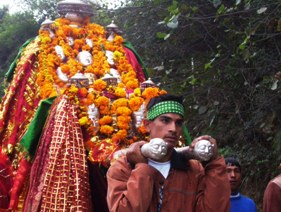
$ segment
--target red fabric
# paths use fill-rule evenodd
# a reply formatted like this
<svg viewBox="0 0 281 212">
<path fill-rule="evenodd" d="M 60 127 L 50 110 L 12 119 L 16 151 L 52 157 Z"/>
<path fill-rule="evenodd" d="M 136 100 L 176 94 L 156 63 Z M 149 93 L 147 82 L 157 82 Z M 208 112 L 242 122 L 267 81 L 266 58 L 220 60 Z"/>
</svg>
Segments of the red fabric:
<svg viewBox="0 0 281 212">
<path fill-rule="evenodd" d="M 1 151 L 2 151 L 0 147 L 0 212 L 2 208 L 3 209 L 7 209 L 9 205 L 9 193 L 12 187 L 13 182 L 12 175 L 11 165 L 7 156 L 6 155 L 2 155 Z"/>
<path fill-rule="evenodd" d="M 50 111 L 50 115 L 45 125 L 44 132 L 40 139 L 40 140 L 35 159 L 31 169 L 30 184 L 24 207 L 24 211 L 30 212 L 37 211 L 82 211 L 91 211 L 91 198 L 89 180 L 89 175 L 87 165 L 87 159 L 83 140 L 81 127 L 76 116 L 75 106 L 69 103 L 69 99 L 64 96 L 62 96 L 54 102 Z"/>
<path fill-rule="evenodd" d="M 18 100 L 17 105 L 13 119 L 16 120 L 15 123 L 21 123 L 25 120 L 24 119 L 26 113 L 23 112 L 22 108 L 26 108 L 30 110 L 27 110 L 27 112 L 33 109 L 34 108 L 30 108 L 30 104 L 26 101 L 26 97 L 24 96 L 26 88 L 28 86 L 28 79 L 30 79 L 30 76 L 33 64 L 35 60 L 35 54 L 31 55 L 29 59 L 30 59 L 28 63 L 25 63 L 23 67 L 24 71 L 24 75 L 25 77 L 20 81 L 19 82 L 19 88 L 17 100 Z M 18 124 L 16 124 L 13 131 L 12 135 L 11 135 L 9 140 L 8 143 L 14 145 L 16 144 L 16 139 L 17 135 L 20 125 Z"/>
<path fill-rule="evenodd" d="M 53 109 L 57 103 L 57 101 L 55 101 L 50 111 L 51 111 L 46 122 L 45 130 L 40 139 L 40 141 L 45 141 L 38 145 L 37 153 L 33 162 L 30 174 L 30 181 L 28 193 L 25 200 L 24 207 L 24 211 L 26 211 L 30 212 L 32 207 L 34 211 L 39 211 L 40 203 L 41 199 L 39 198 L 37 201 L 36 195 L 40 197 L 40 185 L 42 182 L 41 176 L 43 176 L 46 174 L 44 170 L 48 163 L 48 157 L 49 149 L 52 138 L 55 114 L 56 114 L 56 110 Z"/>
<path fill-rule="evenodd" d="M 20 162 L 19 167 L 17 171 L 16 177 L 15 177 L 13 186 L 11 192 L 11 198 L 9 206 L 9 210 L 10 209 L 16 210 L 18 205 L 19 196 L 22 190 L 23 186 L 23 185 L 30 170 L 31 164 L 23 158 L 22 158 Z"/>
<path fill-rule="evenodd" d="M 133 67 L 133 68 L 135 71 L 137 75 L 137 77 L 139 81 L 140 82 L 144 82 L 146 80 L 145 76 L 143 72 L 143 70 L 136 57 L 134 53 L 129 49 L 124 47 L 126 54 L 126 56 L 129 62 Z"/>
<path fill-rule="evenodd" d="M 0 144 L 4 144 L 6 146 L 10 144 L 14 145 L 20 140 L 34 113 L 30 113 L 38 106 L 39 100 L 37 96 L 36 87 L 34 84 L 35 80 L 33 75 L 32 75 L 34 63 L 36 58 L 36 54 L 31 54 L 26 60 L 24 64 L 18 68 L 13 80 L 10 85 L 1 103 L 0 108 L 0 112 L 1 110 L 3 115 L 0 121 Z"/>
</svg>

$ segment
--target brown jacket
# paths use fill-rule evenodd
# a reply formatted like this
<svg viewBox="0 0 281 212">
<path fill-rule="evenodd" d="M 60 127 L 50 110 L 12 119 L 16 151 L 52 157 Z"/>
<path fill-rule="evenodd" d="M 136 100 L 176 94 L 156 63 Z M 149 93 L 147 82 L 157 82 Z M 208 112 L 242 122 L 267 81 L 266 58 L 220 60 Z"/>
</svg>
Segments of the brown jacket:
<svg viewBox="0 0 281 212">
<path fill-rule="evenodd" d="M 281 174 L 280 174 L 269 182 L 267 186 L 264 194 L 263 203 L 263 211 L 266 212 L 280 212 L 281 210 Z"/>
<path fill-rule="evenodd" d="M 207 164 L 204 169 L 199 161 L 193 160 L 187 161 L 183 159 L 174 151 L 171 162 L 171 169 L 166 180 L 159 171 L 145 163 L 139 163 L 132 169 L 130 164 L 126 160 L 126 158 L 121 158 L 112 165 L 107 172 L 108 186 L 107 200 L 110 211 L 131 212 L 156 212 L 159 201 L 159 189 L 162 184 L 164 187 L 164 194 L 161 212 L 223 212 L 229 212 L 230 208 L 230 185 L 226 173 L 225 160 L 220 157 Z"/>
</svg>

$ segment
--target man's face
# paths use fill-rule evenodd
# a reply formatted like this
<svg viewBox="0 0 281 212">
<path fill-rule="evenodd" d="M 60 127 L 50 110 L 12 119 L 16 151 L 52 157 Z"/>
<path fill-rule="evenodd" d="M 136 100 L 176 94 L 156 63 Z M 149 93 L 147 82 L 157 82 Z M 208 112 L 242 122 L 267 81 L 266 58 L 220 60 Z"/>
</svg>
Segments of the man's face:
<svg viewBox="0 0 281 212">
<path fill-rule="evenodd" d="M 229 183 L 230 181 L 231 190 L 232 194 L 234 192 L 238 192 L 240 184 L 241 184 L 241 172 L 239 168 L 240 167 L 238 167 L 234 165 L 227 164 L 226 169 L 228 175 Z"/>
<path fill-rule="evenodd" d="M 169 146 L 175 147 L 177 144 L 179 140 L 179 138 L 182 132 L 183 119 L 179 114 L 171 113 L 167 113 L 159 116 L 152 121 L 146 121 L 145 124 L 146 128 L 150 135 L 150 138 L 161 138 L 166 142 L 167 142 Z"/>
</svg>

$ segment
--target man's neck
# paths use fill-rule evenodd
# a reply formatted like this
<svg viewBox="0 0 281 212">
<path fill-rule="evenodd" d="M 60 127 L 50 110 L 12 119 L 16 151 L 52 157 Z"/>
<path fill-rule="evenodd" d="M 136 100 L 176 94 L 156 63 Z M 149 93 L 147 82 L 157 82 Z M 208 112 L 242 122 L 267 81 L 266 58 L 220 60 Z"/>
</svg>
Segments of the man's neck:
<svg viewBox="0 0 281 212">
<path fill-rule="evenodd" d="M 241 194 L 237 191 L 234 191 L 233 193 L 232 191 L 230 197 L 239 197 L 240 195 Z"/>
</svg>

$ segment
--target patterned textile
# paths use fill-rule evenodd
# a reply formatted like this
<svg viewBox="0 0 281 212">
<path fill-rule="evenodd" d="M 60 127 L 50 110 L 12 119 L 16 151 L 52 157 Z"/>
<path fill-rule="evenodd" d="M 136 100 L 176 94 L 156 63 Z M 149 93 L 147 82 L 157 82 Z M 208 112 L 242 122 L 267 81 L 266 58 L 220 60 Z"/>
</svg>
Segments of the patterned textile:
<svg viewBox="0 0 281 212">
<path fill-rule="evenodd" d="M 38 96 L 38 88 L 35 83 L 36 79 L 36 74 L 37 69 L 36 60 L 36 53 L 38 50 L 38 41 L 36 38 L 22 53 L 20 59 L 14 74 L 13 79 L 10 84 L 5 96 L 3 98 L 0 107 L 0 143 L 2 146 L 4 152 L 11 153 L 10 147 L 12 147 L 19 142 L 19 141 L 28 127 L 28 125 L 32 118 L 40 100 Z"/>
<path fill-rule="evenodd" d="M 148 120 L 152 120 L 161 115 L 161 114 L 168 113 L 176 113 L 184 117 L 184 109 L 183 105 L 175 101 L 163 101 L 153 106 L 147 113 L 147 118 Z"/>
<path fill-rule="evenodd" d="M 86 154 L 83 141 L 81 128 L 76 117 L 75 107 L 69 103 L 68 99 L 63 96 L 57 99 L 54 103 L 47 121 L 43 135 L 42 135 L 35 159 L 31 170 L 30 181 L 30 186 L 24 207 L 24 211 L 32 212 L 33 211 L 91 211 L 89 177 Z"/>
</svg>

